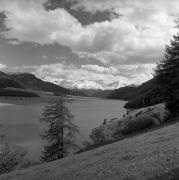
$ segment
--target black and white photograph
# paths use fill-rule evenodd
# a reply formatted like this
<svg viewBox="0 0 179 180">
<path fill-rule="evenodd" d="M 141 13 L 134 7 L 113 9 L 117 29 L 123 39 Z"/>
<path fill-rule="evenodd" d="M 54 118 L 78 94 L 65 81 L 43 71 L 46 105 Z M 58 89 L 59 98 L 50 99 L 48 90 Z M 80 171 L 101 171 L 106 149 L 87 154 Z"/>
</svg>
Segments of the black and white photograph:
<svg viewBox="0 0 179 180">
<path fill-rule="evenodd" d="M 0 180 L 179 180 L 179 0 L 46 0 L 0 0 Z"/>
</svg>

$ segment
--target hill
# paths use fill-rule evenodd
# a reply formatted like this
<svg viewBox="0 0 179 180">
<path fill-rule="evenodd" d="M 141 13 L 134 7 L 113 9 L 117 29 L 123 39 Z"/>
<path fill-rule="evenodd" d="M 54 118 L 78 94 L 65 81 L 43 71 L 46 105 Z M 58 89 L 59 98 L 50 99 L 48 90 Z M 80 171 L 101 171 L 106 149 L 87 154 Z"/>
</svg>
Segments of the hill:
<svg viewBox="0 0 179 180">
<path fill-rule="evenodd" d="M 66 158 L 27 169 L 19 171 L 14 172 L 0 176 L 0 180 L 45 180 L 43 179 L 50 180 L 50 179 L 57 180 L 61 179 L 66 180 L 95 180 L 104 179 L 108 180 L 115 179 L 128 180 L 126 179 L 135 180 L 140 179 L 145 180 L 149 179 L 152 180 L 156 180 L 171 179 L 175 180 L 179 179 L 179 151 L 178 153 L 179 145 L 179 132 L 178 130 L 179 126 L 179 122 L 171 125 L 148 132 L 147 133 L 134 136 L 109 145 L 104 146 L 94 150 L 89 151 L 76 155 L 71 156 Z"/>
<path fill-rule="evenodd" d="M 152 79 L 144 83 L 139 86 L 129 86 L 123 87 L 113 91 L 108 95 L 107 94 L 107 98 L 111 99 L 115 99 L 124 100 L 128 101 L 125 106 L 125 108 L 133 109 L 138 108 L 140 108 L 150 106 L 163 102 L 163 98 L 162 91 L 161 87 L 159 86 L 155 78 Z"/>
<path fill-rule="evenodd" d="M 65 88 L 64 88 L 52 83 L 43 81 L 35 76 L 35 75 L 28 73 L 20 73 L 18 74 L 11 74 L 10 77 L 17 80 L 23 84 L 26 89 L 30 89 L 33 90 L 49 92 L 62 93 L 64 94 L 70 92 Z"/>
<path fill-rule="evenodd" d="M 108 94 L 112 92 L 112 90 L 108 90 L 96 89 L 79 89 L 79 91 L 83 93 L 87 96 L 92 97 L 102 98 L 106 98 Z"/>
<path fill-rule="evenodd" d="M 38 95 L 37 94 L 26 90 L 23 84 L 9 75 L 2 72 L 0 72 L 0 96 L 5 96 L 22 97 L 38 97 Z"/>
<path fill-rule="evenodd" d="M 80 90 L 76 89 L 69 89 L 69 94 L 75 96 L 88 96 L 86 93 Z"/>
<path fill-rule="evenodd" d="M 24 86 L 19 82 L 15 79 L 8 75 L 2 72 L 0 72 L 0 88 L 5 88 L 9 87 L 18 88 L 24 88 Z"/>
<path fill-rule="evenodd" d="M 101 98 L 105 98 L 109 96 L 108 95 L 113 91 L 111 90 L 100 90 L 92 95 L 95 97 Z"/>
<path fill-rule="evenodd" d="M 94 93 L 95 94 L 99 92 L 103 90 L 95 89 L 81 89 L 79 90 L 87 95 L 87 96 L 94 97 Z"/>
<path fill-rule="evenodd" d="M 134 92 L 137 92 L 137 87 L 133 86 L 125 86 L 127 87 L 122 87 L 118 89 L 114 90 L 107 95 L 107 98 L 112 99 L 127 100 L 131 99 L 134 95 Z"/>
<path fill-rule="evenodd" d="M 87 96 L 83 91 L 79 90 L 67 89 L 58 85 L 54 84 L 55 83 L 46 82 L 40 79 L 34 75 L 29 73 L 9 73 L 9 74 L 2 72 L 0 72 L 0 83 L 1 95 L 4 94 L 8 94 L 10 95 L 12 91 L 15 91 L 12 89 L 8 90 L 4 88 L 16 88 L 16 92 L 13 93 L 13 97 L 16 93 L 19 95 L 20 95 L 20 89 L 25 89 L 29 91 L 32 91 L 32 93 L 38 93 L 45 92 L 54 93 L 54 95 L 58 95 L 65 94 L 77 96 Z M 25 93 L 25 91 L 22 92 Z M 2 90 L 3 87 L 3 92 Z M 19 91 L 18 89 L 19 87 Z"/>
</svg>

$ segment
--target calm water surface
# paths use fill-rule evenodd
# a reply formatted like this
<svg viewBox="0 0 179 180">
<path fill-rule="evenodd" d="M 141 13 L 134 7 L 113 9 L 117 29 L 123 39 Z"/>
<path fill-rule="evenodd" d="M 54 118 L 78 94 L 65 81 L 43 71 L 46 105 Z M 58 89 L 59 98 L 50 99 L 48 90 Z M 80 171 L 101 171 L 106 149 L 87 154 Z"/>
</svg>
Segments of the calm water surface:
<svg viewBox="0 0 179 180">
<path fill-rule="evenodd" d="M 37 160 L 39 157 L 44 143 L 40 137 L 43 131 L 43 125 L 39 120 L 41 113 L 43 109 L 46 104 L 44 103 L 36 103 L 21 105 L 6 104 L 0 103 L 0 123 L 2 126 L 0 129 L 0 134 L 6 134 L 5 140 L 10 143 L 20 144 L 24 146 L 28 149 L 29 155 L 32 159 Z M 103 123 L 104 118 L 110 119 L 113 118 L 120 118 L 125 112 L 123 106 L 125 102 L 116 100 L 88 99 L 90 100 L 76 100 L 72 102 L 72 103 L 68 105 L 70 111 L 74 116 L 74 123 L 79 126 L 80 132 L 77 136 L 77 140 L 80 145 L 84 141 L 89 139 L 89 135 L 92 129 L 98 126 Z"/>
</svg>

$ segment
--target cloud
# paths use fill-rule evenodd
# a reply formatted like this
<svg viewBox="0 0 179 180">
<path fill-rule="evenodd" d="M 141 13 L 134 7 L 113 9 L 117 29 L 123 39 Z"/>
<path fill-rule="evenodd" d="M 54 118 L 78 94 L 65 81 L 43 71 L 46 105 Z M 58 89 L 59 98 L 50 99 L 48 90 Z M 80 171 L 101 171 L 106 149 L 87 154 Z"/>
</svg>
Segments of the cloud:
<svg viewBox="0 0 179 180">
<path fill-rule="evenodd" d="M 46 65 L 36 66 L 30 67 L 24 66 L 22 70 L 30 70 L 43 79 L 68 87 L 105 88 L 114 88 L 119 87 L 125 84 L 138 84 L 152 78 L 152 70 L 155 66 L 156 61 L 162 58 L 166 44 L 169 43 L 170 38 L 177 32 L 176 25 L 174 21 L 179 14 L 179 0 L 151 0 L 147 3 L 142 0 L 89 0 L 77 0 L 77 4 L 72 8 L 77 10 L 87 11 L 93 14 L 96 11 L 111 11 L 121 15 L 111 19 L 101 22 L 97 22 L 84 26 L 80 23 L 81 22 L 66 10 L 62 8 L 47 11 L 44 7 L 45 0 L 13 0 L 0 0 L 0 11 L 4 12 L 6 16 L 4 24 L 8 31 L 1 32 L 1 35 L 12 43 L 28 42 L 35 43 L 42 45 L 51 45 L 58 44 L 69 47 L 73 53 L 77 54 L 80 60 L 89 59 L 89 64 L 85 65 L 82 61 L 79 66 L 72 63 L 68 65 L 64 63 L 52 64 Z M 100 61 L 101 65 L 96 65 L 94 59 Z M 59 59 L 54 54 L 54 59 Z M 65 57 L 63 61 L 68 61 Z M 47 55 L 43 56 L 45 60 Z"/>
<path fill-rule="evenodd" d="M 45 65 L 35 66 L 28 66 L 16 67 L 15 70 L 18 71 L 32 72 L 40 78 L 46 81 L 49 81 L 68 88 L 88 88 L 99 89 L 113 89 L 118 88 L 122 86 L 133 84 L 139 84 L 145 81 L 150 79 L 152 76 L 151 72 L 155 65 L 153 64 L 130 65 L 126 65 L 115 67 L 107 67 L 96 65 L 89 64 L 85 65 L 78 65 L 62 63 Z"/>
<path fill-rule="evenodd" d="M 0 70 L 7 68 L 7 65 L 1 64 L 0 65 Z"/>
<path fill-rule="evenodd" d="M 149 13 L 149 11 L 156 11 L 161 12 L 158 10 L 163 10 L 168 12 L 172 12 L 172 14 L 178 12 L 179 7 L 177 6 L 178 2 L 178 0 L 171 0 L 173 1 L 167 0 L 150 0 L 150 1 L 146 3 L 145 1 L 141 0 L 109 0 L 89 0 L 91 1 L 85 0 L 71 0 L 79 3 L 74 4 L 76 9 L 83 8 L 83 10 L 91 12 L 99 11 L 110 10 L 118 12 L 125 15 L 128 14 L 133 14 L 137 12 L 135 11 L 139 11 L 136 13 L 140 15 L 143 10 L 145 10 L 145 14 Z"/>
<path fill-rule="evenodd" d="M 84 8 L 84 10 L 92 11 L 93 10 L 112 9 L 118 13 L 122 14 L 124 16 L 109 21 L 97 22 L 86 26 L 82 26 L 79 21 L 64 9 L 60 8 L 54 10 L 46 11 L 43 6 L 44 0 L 38 1 L 32 0 L 28 1 L 22 0 L 17 0 L 10 4 L 9 0 L 2 0 L 0 3 L 1 7 L 0 10 L 5 12 L 6 15 L 5 26 L 10 30 L 2 33 L 7 39 L 15 39 L 22 42 L 27 42 L 38 43 L 42 45 L 47 44 L 52 44 L 57 43 L 71 48 L 75 52 L 86 57 L 92 57 L 98 59 L 103 63 L 112 63 L 116 64 L 121 63 L 121 64 L 128 63 L 134 64 L 143 61 L 143 63 L 152 63 L 155 58 L 160 58 L 166 44 L 174 33 L 176 32 L 174 20 L 176 17 L 176 13 L 179 12 L 179 2 L 177 1 L 162 0 L 156 1 L 152 0 L 146 4 L 141 0 L 134 0 L 120 1 L 114 0 L 110 1 L 94 0 L 90 1 L 80 0 L 77 5 Z M 155 7 L 159 2 L 160 6 Z"/>
</svg>

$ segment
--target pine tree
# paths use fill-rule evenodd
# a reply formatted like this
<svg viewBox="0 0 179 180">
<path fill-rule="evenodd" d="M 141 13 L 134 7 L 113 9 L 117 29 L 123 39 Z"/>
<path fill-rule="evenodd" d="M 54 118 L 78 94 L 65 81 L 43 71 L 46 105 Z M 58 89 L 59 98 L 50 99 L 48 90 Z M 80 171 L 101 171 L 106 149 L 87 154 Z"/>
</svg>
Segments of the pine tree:
<svg viewBox="0 0 179 180">
<path fill-rule="evenodd" d="M 161 86 L 162 92 L 164 95 L 166 106 L 168 109 L 170 113 L 170 115 L 174 117 L 178 115 L 179 111 L 179 34 L 175 35 L 177 36 L 173 36 L 173 38 L 171 41 L 171 45 L 166 47 L 166 51 L 165 55 L 163 59 L 158 65 L 155 72 L 156 72 L 156 77 L 159 84 Z"/>
<path fill-rule="evenodd" d="M 49 103 L 45 108 L 42 114 L 41 121 L 46 123 L 47 124 L 47 128 L 42 136 L 42 138 L 48 141 L 48 145 L 44 146 L 43 156 L 41 157 L 42 161 L 47 161 L 47 162 L 62 158 L 67 155 L 68 151 L 72 148 L 77 147 L 75 143 L 74 144 L 75 139 L 75 135 L 78 131 L 78 127 L 72 123 L 73 116 L 70 113 L 68 109 L 65 105 L 66 101 L 63 97 L 60 97 L 57 101 Z"/>
</svg>

